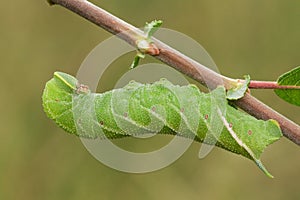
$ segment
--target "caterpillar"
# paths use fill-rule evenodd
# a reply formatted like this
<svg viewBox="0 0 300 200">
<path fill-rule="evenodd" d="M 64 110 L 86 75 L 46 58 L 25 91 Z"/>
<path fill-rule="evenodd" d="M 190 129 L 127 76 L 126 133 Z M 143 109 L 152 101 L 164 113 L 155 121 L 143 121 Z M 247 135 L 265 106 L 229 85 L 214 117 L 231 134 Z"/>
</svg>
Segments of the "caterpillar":
<svg viewBox="0 0 300 200">
<path fill-rule="evenodd" d="M 278 140 L 282 135 L 280 128 L 277 122 L 271 119 L 267 121 L 259 120 L 229 105 L 226 99 L 226 89 L 221 85 L 209 93 L 203 93 L 193 84 L 182 86 L 174 85 L 166 79 L 162 79 L 152 84 L 143 84 L 132 81 L 123 88 L 111 90 L 104 93 L 92 93 L 87 86 L 80 84 L 76 78 L 63 72 L 55 72 L 53 78 L 46 83 L 42 98 L 44 110 L 48 117 L 67 132 L 81 137 L 90 138 L 119 138 L 150 133 L 154 133 L 178 135 L 211 145 L 215 145 L 231 152 L 241 155 L 254 161 L 259 168 L 268 176 L 273 177 L 265 168 L 260 160 L 260 156 L 266 147 L 270 144 Z"/>
</svg>

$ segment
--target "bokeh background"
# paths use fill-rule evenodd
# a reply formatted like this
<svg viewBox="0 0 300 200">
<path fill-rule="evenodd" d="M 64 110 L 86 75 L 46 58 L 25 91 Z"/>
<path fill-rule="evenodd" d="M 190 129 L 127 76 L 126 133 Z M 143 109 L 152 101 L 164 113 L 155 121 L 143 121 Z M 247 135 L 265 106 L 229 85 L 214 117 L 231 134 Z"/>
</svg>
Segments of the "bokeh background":
<svg viewBox="0 0 300 200">
<path fill-rule="evenodd" d="M 46 117 L 41 106 L 41 96 L 45 83 L 51 78 L 54 71 L 58 70 L 75 74 L 84 58 L 96 45 L 110 36 L 107 32 L 65 9 L 58 6 L 50 7 L 45 0 L 30 0 L 28 1 L 3 1 L 0 9 L 1 33 L 1 53 L 0 84 L 1 93 L 0 160 L 0 199 L 74 199 L 239 199 L 300 199 L 299 181 L 300 177 L 300 148 L 285 138 L 270 146 L 263 155 L 262 159 L 267 167 L 274 175 L 276 179 L 269 179 L 249 160 L 216 148 L 203 160 L 197 159 L 200 144 L 194 143 L 184 155 L 172 165 L 159 171 L 146 174 L 129 174 L 116 171 L 103 165 L 90 155 L 77 137 L 67 134 Z M 141 26 L 147 21 L 154 19 L 163 19 L 164 27 L 176 30 L 190 36 L 204 46 L 217 64 L 221 73 L 238 79 L 249 73 L 253 79 L 266 80 L 276 80 L 279 75 L 300 64 L 300 1 L 290 0 L 247 0 L 243 1 L 197 0 L 154 0 L 150 1 L 138 0 L 94 0 L 93 2 L 134 25 Z M 300 109 L 284 102 L 275 96 L 272 91 L 251 91 L 258 98 L 296 122 L 300 124 Z M 126 72 L 129 60 L 125 60 L 117 71 L 106 76 L 113 80 L 117 74 Z"/>
</svg>

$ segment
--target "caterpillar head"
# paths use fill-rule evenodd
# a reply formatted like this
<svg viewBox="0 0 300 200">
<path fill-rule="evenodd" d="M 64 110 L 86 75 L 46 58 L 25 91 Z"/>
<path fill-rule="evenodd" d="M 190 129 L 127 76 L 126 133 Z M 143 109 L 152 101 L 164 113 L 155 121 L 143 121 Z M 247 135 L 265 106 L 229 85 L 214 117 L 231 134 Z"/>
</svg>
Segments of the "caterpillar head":
<svg viewBox="0 0 300 200">
<path fill-rule="evenodd" d="M 74 77 L 68 74 L 61 72 L 54 72 L 54 76 L 52 80 L 54 81 L 56 85 L 59 89 L 69 93 L 73 93 L 75 91 L 78 84 L 78 80 Z"/>
<path fill-rule="evenodd" d="M 46 86 L 44 90 L 42 98 L 43 102 L 43 106 L 44 110 L 48 117 L 54 120 L 57 124 L 68 132 L 72 133 L 76 133 L 76 129 L 73 116 L 72 109 L 72 103 L 73 95 L 85 93 L 89 93 L 89 89 L 85 86 L 78 83 L 78 80 L 74 77 L 65 73 L 61 72 L 55 72 L 53 78 L 47 82 Z"/>
</svg>

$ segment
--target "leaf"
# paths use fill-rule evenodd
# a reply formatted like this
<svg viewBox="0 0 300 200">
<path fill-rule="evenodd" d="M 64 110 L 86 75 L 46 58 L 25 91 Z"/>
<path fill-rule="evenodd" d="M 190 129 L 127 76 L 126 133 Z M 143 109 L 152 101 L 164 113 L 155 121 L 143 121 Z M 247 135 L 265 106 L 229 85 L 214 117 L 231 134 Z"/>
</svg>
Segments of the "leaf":
<svg viewBox="0 0 300 200">
<path fill-rule="evenodd" d="M 127 137 L 131 135 L 141 135 L 147 133 L 154 133 L 179 135 L 200 142 L 204 142 L 209 145 L 215 145 L 224 149 L 243 156 L 254 161 L 265 174 L 271 177 L 270 173 L 265 169 L 260 160 L 260 156 L 266 147 L 279 139 L 282 135 L 280 128 L 277 122 L 273 120 L 264 121 L 258 120 L 247 114 L 230 106 L 225 97 L 225 89 L 222 85 L 208 94 L 202 93 L 195 85 L 180 86 L 174 85 L 165 79 L 163 79 L 152 84 L 142 84 L 133 81 L 123 88 L 111 90 L 101 94 L 95 93 L 91 93 L 86 86 L 78 84 L 77 80 L 69 75 L 60 72 L 56 72 L 53 78 L 46 85 L 43 95 L 43 106 L 45 111 L 49 118 L 53 119 L 58 125 L 68 132 L 82 137 L 91 138 L 120 138 Z M 221 107 L 217 104 L 221 103 Z"/>
<path fill-rule="evenodd" d="M 151 46 L 152 42 L 153 43 L 151 39 L 152 36 L 158 29 L 162 24 L 162 21 L 160 20 L 155 20 L 148 23 L 147 22 L 144 28 L 144 32 L 146 36 L 146 38 L 141 38 L 136 41 L 137 49 L 138 52 L 137 53 L 130 67 L 130 69 L 132 69 L 138 66 L 140 59 L 145 57 L 145 53 L 149 53 L 151 55 L 157 55 L 157 50 L 155 51 L 150 51 L 152 47 Z"/>
<path fill-rule="evenodd" d="M 138 66 L 140 59 L 145 57 L 145 56 L 143 53 L 139 52 L 138 52 L 135 57 L 131 65 L 130 64 L 130 69 L 132 69 Z"/>
<path fill-rule="evenodd" d="M 227 96 L 225 97 L 229 100 L 236 100 L 242 98 L 245 94 L 248 88 L 248 86 L 250 82 L 250 77 L 251 76 L 248 75 L 244 76 L 245 79 L 246 80 L 240 83 L 238 83 L 237 87 L 232 88 L 227 91 Z"/>
<path fill-rule="evenodd" d="M 145 27 L 144 28 L 144 33 L 145 33 L 147 38 L 149 38 L 153 36 L 153 35 L 158 29 L 162 24 L 163 23 L 162 20 L 154 20 L 149 23 L 146 23 Z"/>
<path fill-rule="evenodd" d="M 300 86 L 300 66 L 280 76 L 277 81 L 278 84 L 283 86 L 287 85 L 288 86 Z M 300 106 L 300 89 L 274 89 L 275 92 L 279 97 L 288 102 L 295 105 Z"/>
</svg>

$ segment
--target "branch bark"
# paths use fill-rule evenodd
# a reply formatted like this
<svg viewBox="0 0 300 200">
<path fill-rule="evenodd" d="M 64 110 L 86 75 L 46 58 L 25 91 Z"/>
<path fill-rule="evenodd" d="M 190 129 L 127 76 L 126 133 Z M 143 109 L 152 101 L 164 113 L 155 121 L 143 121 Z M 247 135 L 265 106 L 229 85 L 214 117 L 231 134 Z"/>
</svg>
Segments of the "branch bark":
<svg viewBox="0 0 300 200">
<path fill-rule="evenodd" d="M 74 12 L 111 33 L 117 35 L 131 45 L 136 46 L 136 41 L 144 36 L 142 31 L 113 15 L 89 2 L 85 0 L 47 0 L 51 4 L 58 4 Z M 213 71 L 201 64 L 184 55 L 178 51 L 172 48 L 160 41 L 154 38 L 153 40 L 155 45 L 159 50 L 159 54 L 154 56 L 154 57 L 171 66 L 177 70 L 189 76 L 204 85 L 210 88 L 214 88 L 220 85 L 224 85 L 227 89 L 233 86 L 236 81 L 227 77 L 221 75 Z M 239 107 L 256 118 L 265 120 L 272 119 L 277 120 L 285 136 L 295 143 L 300 145 L 300 126 L 278 113 L 249 94 L 246 94 L 243 98 L 234 102 Z"/>
<path fill-rule="evenodd" d="M 300 89 L 300 86 L 292 85 L 280 85 L 276 82 L 270 81 L 259 81 L 251 80 L 249 86 L 250 89 Z"/>
</svg>

